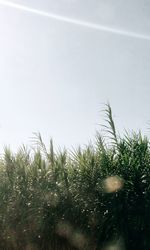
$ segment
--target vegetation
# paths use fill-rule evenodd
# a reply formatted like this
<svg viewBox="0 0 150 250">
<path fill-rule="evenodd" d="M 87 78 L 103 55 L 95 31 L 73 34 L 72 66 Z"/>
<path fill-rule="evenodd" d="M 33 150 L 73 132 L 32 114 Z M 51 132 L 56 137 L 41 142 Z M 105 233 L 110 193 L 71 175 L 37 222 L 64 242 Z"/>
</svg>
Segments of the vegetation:
<svg viewBox="0 0 150 250">
<path fill-rule="evenodd" d="M 46 149 L 40 134 L 35 136 L 36 142 L 34 151 L 30 152 L 24 146 L 19 150 L 17 154 L 13 154 L 8 148 L 5 148 L 4 155 L 0 160 L 0 249 L 13 250 L 52 250 L 56 249 L 76 250 L 81 249 L 90 250 L 107 249 L 146 250 L 150 249 L 150 151 L 148 138 L 142 136 L 140 132 L 137 134 L 133 133 L 130 135 L 126 133 L 123 138 L 117 135 L 112 116 L 111 108 L 108 104 L 105 109 L 106 114 L 107 126 L 105 126 L 109 137 L 109 143 L 99 134 L 96 135 L 96 140 L 94 145 L 89 145 L 83 149 L 78 149 L 72 152 L 62 151 L 54 152 L 52 140 L 50 143 L 50 148 Z"/>
</svg>

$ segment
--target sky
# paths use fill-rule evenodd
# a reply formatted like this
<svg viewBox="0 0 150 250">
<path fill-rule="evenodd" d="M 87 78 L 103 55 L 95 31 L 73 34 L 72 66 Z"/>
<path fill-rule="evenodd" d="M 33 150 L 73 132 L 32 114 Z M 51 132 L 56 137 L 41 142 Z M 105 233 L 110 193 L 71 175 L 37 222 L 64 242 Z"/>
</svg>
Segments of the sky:
<svg viewBox="0 0 150 250">
<path fill-rule="evenodd" d="M 0 153 L 5 145 L 9 145 L 14 152 L 22 143 L 32 145 L 32 137 L 34 132 L 40 132 L 47 145 L 49 139 L 53 138 L 55 145 L 70 148 L 85 144 L 94 139 L 96 130 L 101 130 L 100 124 L 104 124 L 104 104 L 109 102 L 112 108 L 117 129 L 120 134 L 124 133 L 124 129 L 136 130 L 141 129 L 143 133 L 149 135 L 150 119 L 149 109 L 150 105 L 150 72 L 149 68 L 150 62 L 150 2 L 146 0 L 125 0 L 54 0 L 18 0 L 10 2 L 38 11 L 37 13 L 5 5 L 0 0 Z M 56 18 L 37 14 L 39 11 L 43 13 L 49 13 Z M 93 27 L 103 27 L 104 29 L 97 29 Z M 69 21 L 60 20 L 65 18 Z M 118 32 L 110 32 L 112 30 Z"/>
</svg>

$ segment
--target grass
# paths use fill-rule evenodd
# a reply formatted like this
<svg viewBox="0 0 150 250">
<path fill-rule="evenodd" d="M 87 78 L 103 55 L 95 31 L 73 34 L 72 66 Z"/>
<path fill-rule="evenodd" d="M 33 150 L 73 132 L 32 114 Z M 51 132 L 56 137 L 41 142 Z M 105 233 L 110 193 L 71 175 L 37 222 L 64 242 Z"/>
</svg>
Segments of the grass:
<svg viewBox="0 0 150 250">
<path fill-rule="evenodd" d="M 17 154 L 14 154 L 6 147 L 0 161 L 0 249 L 13 250 L 48 250 L 61 249 L 72 250 L 85 249 L 85 250 L 112 249 L 119 250 L 140 249 L 150 250 L 150 151 L 148 138 L 142 136 L 141 133 L 130 135 L 126 133 L 122 138 L 118 136 L 115 127 L 110 106 L 106 104 L 106 111 L 105 109 L 107 123 L 105 129 L 111 141 L 111 145 L 99 134 L 96 135 L 96 139 L 94 145 L 88 145 L 83 149 L 79 148 L 72 152 L 62 151 L 54 152 L 52 139 L 48 150 L 43 142 L 40 134 L 35 134 L 35 150 L 31 152 L 24 146 L 19 150 Z"/>
</svg>

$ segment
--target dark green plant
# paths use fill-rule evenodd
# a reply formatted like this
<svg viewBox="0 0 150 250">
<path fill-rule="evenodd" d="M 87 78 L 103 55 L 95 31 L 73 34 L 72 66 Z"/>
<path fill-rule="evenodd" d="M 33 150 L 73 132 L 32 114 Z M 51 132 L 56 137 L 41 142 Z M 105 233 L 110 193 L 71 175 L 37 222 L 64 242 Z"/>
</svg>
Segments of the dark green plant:
<svg viewBox="0 0 150 250">
<path fill-rule="evenodd" d="M 149 140 L 140 133 L 125 134 L 122 138 L 117 134 L 110 105 L 108 104 L 105 111 L 106 115 L 106 120 L 105 131 L 107 130 L 109 140 L 103 138 L 105 137 L 97 132 L 95 144 L 91 144 L 83 149 L 79 148 L 70 153 L 65 150 L 56 152 L 55 153 L 52 140 L 51 139 L 49 149 L 47 149 L 40 134 L 36 134 L 34 138 L 34 149 L 30 152 L 25 146 L 21 147 L 17 154 L 13 154 L 8 148 L 5 148 L 4 155 L 0 160 L 0 249 L 13 250 L 17 250 L 21 249 L 26 250 L 32 249 L 36 250 L 65 249 L 72 250 L 83 249 L 87 250 L 96 249 L 110 249 L 109 246 L 114 246 L 114 249 L 128 250 L 133 249 L 146 250 L 150 249 L 150 157 Z"/>
</svg>

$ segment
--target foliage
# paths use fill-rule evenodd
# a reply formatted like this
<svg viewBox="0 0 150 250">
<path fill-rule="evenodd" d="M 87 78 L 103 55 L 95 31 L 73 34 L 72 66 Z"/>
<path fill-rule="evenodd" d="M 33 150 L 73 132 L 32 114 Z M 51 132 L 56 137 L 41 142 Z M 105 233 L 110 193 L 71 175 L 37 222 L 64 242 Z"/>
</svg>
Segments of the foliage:
<svg viewBox="0 0 150 250">
<path fill-rule="evenodd" d="M 5 148 L 4 155 L 0 160 L 0 249 L 14 250 L 23 249 L 27 250 L 74 249 L 83 249 L 87 250 L 96 249 L 110 249 L 109 246 L 115 246 L 115 249 L 150 249 L 150 152 L 148 138 L 142 137 L 141 133 L 130 135 L 126 133 L 123 138 L 118 136 L 115 127 L 110 106 L 106 106 L 107 125 L 105 128 L 110 136 L 112 144 L 108 145 L 106 140 L 99 134 L 96 135 L 96 140 L 94 145 L 89 145 L 83 149 L 80 148 L 72 152 L 62 151 L 54 152 L 53 143 L 51 139 L 49 151 L 43 143 L 40 133 L 34 137 L 36 144 L 33 154 L 24 146 L 19 150 L 17 154 L 13 154 L 8 148 Z"/>
</svg>

